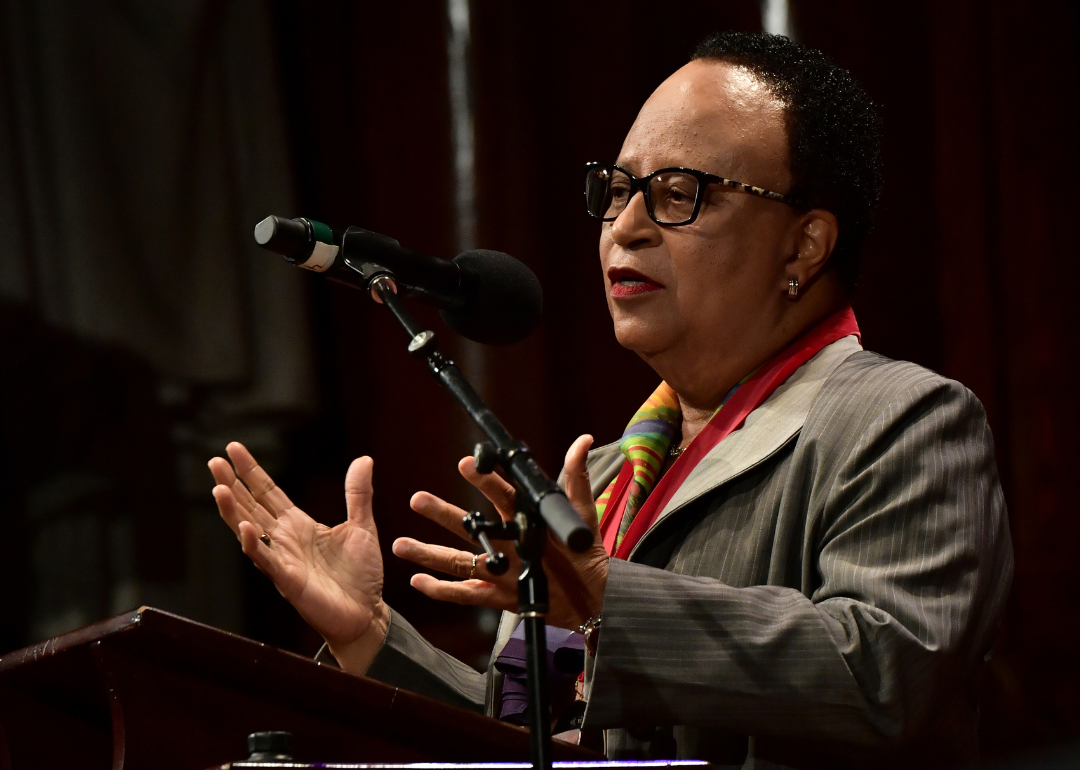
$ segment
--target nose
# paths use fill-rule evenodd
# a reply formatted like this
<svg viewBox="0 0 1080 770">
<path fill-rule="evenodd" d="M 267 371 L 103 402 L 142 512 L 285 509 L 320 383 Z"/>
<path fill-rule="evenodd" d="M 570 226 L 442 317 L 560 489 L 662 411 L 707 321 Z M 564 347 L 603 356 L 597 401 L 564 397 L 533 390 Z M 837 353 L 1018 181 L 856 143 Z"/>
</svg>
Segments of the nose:
<svg viewBox="0 0 1080 770">
<path fill-rule="evenodd" d="M 638 190 L 631 198 L 626 207 L 611 224 L 611 237 L 616 244 L 624 248 L 639 248 L 658 245 L 663 237 L 660 228 L 649 216 L 645 204 L 644 194 Z"/>
</svg>

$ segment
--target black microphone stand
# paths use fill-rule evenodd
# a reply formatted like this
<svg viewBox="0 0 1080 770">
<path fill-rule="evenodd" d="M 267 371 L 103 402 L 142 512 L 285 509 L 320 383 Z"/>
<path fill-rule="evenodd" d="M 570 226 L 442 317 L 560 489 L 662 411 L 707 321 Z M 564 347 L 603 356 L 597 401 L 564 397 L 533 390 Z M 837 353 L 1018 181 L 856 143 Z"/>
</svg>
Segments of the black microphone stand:
<svg viewBox="0 0 1080 770">
<path fill-rule="evenodd" d="M 530 739 L 533 768 L 548 770 L 552 767 L 545 618 L 549 608 L 547 579 L 541 562 L 547 538 L 548 522 L 574 551 L 584 551 L 592 542 L 592 533 L 573 511 L 565 497 L 532 459 L 526 446 L 511 436 L 452 361 L 438 351 L 434 333 L 421 328 L 396 294 L 392 275 L 382 270 L 371 276 L 368 285 L 373 297 L 377 297 L 391 312 L 410 337 L 408 352 L 426 360 L 431 371 L 452 394 L 490 441 L 478 444 L 474 455 L 479 473 L 491 473 L 498 464 L 517 482 L 516 513 L 512 520 L 491 522 L 478 512 L 472 512 L 462 521 L 466 531 L 482 545 L 487 555 L 486 568 L 493 574 L 504 574 L 509 567 L 507 557 L 493 548 L 491 540 L 513 540 L 523 565 L 518 580 L 519 612 L 525 625 L 527 679 L 529 698 Z M 579 526 L 569 528 L 566 519 L 567 507 Z"/>
</svg>

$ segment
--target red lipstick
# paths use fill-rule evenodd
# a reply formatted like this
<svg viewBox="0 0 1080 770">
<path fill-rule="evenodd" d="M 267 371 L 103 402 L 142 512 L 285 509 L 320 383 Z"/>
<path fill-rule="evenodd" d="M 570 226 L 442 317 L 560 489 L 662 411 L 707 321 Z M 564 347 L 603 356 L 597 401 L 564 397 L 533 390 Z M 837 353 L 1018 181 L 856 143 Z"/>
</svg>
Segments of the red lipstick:
<svg viewBox="0 0 1080 770">
<path fill-rule="evenodd" d="M 640 272 L 627 268 L 618 268 L 614 267 L 608 270 L 608 277 L 611 283 L 610 297 L 615 298 L 627 298 L 655 291 L 665 287 Z"/>
</svg>

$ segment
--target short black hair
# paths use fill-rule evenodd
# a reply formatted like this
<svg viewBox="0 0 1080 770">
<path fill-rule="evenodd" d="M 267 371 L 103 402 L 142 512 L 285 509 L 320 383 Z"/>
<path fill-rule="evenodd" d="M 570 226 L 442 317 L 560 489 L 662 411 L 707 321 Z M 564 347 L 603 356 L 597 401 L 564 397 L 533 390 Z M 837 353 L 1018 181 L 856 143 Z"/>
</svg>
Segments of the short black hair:
<svg viewBox="0 0 1080 770">
<path fill-rule="evenodd" d="M 740 32 L 722 32 L 707 37 L 696 46 L 690 59 L 726 62 L 746 68 L 760 79 L 785 106 L 790 163 L 794 183 L 791 193 L 811 206 L 827 209 L 838 218 L 840 233 L 828 265 L 836 269 L 848 292 L 853 292 L 858 279 L 861 251 L 871 228 L 882 186 L 881 163 L 881 121 L 875 105 L 855 77 L 823 54 L 783 36 Z"/>
</svg>

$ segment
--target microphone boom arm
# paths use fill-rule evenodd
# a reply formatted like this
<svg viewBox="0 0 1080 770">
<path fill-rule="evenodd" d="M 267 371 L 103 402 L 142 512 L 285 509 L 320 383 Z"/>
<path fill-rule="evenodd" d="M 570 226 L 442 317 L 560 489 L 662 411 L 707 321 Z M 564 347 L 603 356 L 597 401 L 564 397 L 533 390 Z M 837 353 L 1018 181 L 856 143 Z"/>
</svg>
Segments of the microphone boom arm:
<svg viewBox="0 0 1080 770">
<path fill-rule="evenodd" d="M 518 578 L 518 610 L 525 628 L 530 741 L 533 769 L 552 770 L 545 618 L 549 608 L 547 578 L 541 562 L 549 527 L 572 551 L 583 552 L 593 544 L 593 532 L 582 520 L 563 491 L 540 469 L 525 445 L 513 438 L 451 360 L 438 351 L 434 333 L 421 328 L 395 292 L 392 272 L 367 263 L 369 289 L 391 312 L 410 337 L 408 352 L 426 360 L 431 371 L 451 393 L 489 440 L 476 446 L 477 470 L 490 473 L 497 463 L 511 476 L 517 489 L 515 518 L 509 522 L 488 522 L 476 511 L 463 519 L 465 530 L 485 547 L 491 574 L 503 574 L 508 566 L 506 557 L 492 548 L 490 538 L 513 539 L 523 566 Z M 361 267 L 349 265 L 359 272 Z"/>
<path fill-rule="evenodd" d="M 416 356 L 425 358 L 431 371 L 450 392 L 489 440 L 495 451 L 498 463 L 511 476 L 526 499 L 517 503 L 533 509 L 541 516 L 557 537 L 573 551 L 584 552 L 593 544 L 592 530 L 585 524 L 564 493 L 538 466 L 526 445 L 514 439 L 452 361 L 437 350 L 437 341 L 433 332 L 423 330 L 408 311 L 392 288 L 393 274 L 388 271 L 376 269 L 369 279 L 371 290 L 391 312 L 410 337 L 409 352 Z"/>
<path fill-rule="evenodd" d="M 440 259 L 402 248 L 396 239 L 356 227 L 348 227 L 341 236 L 341 254 L 347 267 L 355 271 L 370 284 L 372 275 L 390 273 L 404 296 L 420 299 L 443 310 L 455 311 L 465 307 L 462 298 L 476 281 L 474 274 L 461 268 L 452 261 Z M 425 280 L 418 280 L 421 273 Z"/>
</svg>

